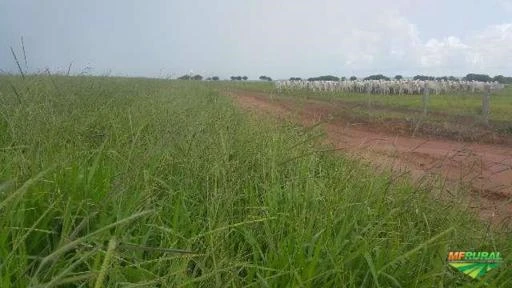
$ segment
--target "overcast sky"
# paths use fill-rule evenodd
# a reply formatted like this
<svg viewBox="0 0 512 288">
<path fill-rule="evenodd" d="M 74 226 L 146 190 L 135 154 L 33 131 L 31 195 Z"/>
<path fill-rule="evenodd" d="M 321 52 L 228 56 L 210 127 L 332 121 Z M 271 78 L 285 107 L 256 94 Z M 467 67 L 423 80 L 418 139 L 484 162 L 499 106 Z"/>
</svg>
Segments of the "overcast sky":
<svg viewBox="0 0 512 288">
<path fill-rule="evenodd" d="M 191 0 L 175 1 L 153 0 L 140 1 L 120 0 L 97 0 L 81 1 L 59 0 L 0 0 L 0 69 L 11 72 L 17 71 L 10 50 L 11 45 L 21 58 L 20 37 L 24 38 L 29 70 L 34 71 L 47 67 L 54 71 L 65 71 L 72 62 L 71 73 L 78 73 L 88 67 L 93 74 L 103 74 L 110 70 L 115 75 L 159 77 L 174 76 L 192 72 L 208 76 L 218 75 L 224 78 L 233 75 L 246 75 L 253 80 L 262 74 L 275 78 L 306 77 L 330 74 L 338 76 L 363 76 L 380 73 L 390 76 L 398 74 L 412 76 L 417 74 L 462 76 L 470 72 L 480 73 L 512 75 L 512 0 L 455 0 L 451 1 L 431 0 L 395 0 L 391 1 L 345 0 L 288 1 L 270 0 Z"/>
</svg>

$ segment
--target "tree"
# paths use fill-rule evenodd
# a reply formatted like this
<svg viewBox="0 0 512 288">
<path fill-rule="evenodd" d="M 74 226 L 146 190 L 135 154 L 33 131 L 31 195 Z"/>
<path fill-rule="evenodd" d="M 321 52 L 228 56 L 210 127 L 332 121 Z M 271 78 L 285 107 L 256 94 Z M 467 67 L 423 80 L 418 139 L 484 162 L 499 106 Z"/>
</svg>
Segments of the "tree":
<svg viewBox="0 0 512 288">
<path fill-rule="evenodd" d="M 417 75 L 413 77 L 413 80 L 419 80 L 423 81 L 430 80 L 435 80 L 435 77 L 431 76 Z"/>
<path fill-rule="evenodd" d="M 393 78 L 396 80 L 400 80 L 403 79 L 403 76 L 401 75 L 397 75 Z"/>
<path fill-rule="evenodd" d="M 342 78 L 339 80 L 344 81 L 346 80 L 346 77 L 340 77 Z"/>
<path fill-rule="evenodd" d="M 184 75 L 178 78 L 178 80 L 201 80 L 204 78 L 200 75 L 198 74 L 193 76 L 189 75 Z"/>
<path fill-rule="evenodd" d="M 493 77 L 493 81 L 495 81 L 503 84 L 505 81 L 505 77 L 502 75 L 497 75 Z"/>
<path fill-rule="evenodd" d="M 498 75 L 493 78 L 493 81 L 495 81 L 502 84 L 512 84 L 512 77 L 506 77 L 502 75 Z"/>
<path fill-rule="evenodd" d="M 469 73 L 471 74 L 467 74 L 463 79 L 465 81 L 473 81 L 488 82 L 492 82 L 493 79 L 488 75 L 486 74 L 479 74 Z"/>
<path fill-rule="evenodd" d="M 293 81 L 300 81 L 303 80 L 299 77 L 292 77 L 288 80 Z"/>
<path fill-rule="evenodd" d="M 366 80 L 384 80 L 388 81 L 391 79 L 381 74 L 377 74 L 375 75 L 371 75 L 363 79 Z"/>
<path fill-rule="evenodd" d="M 180 77 L 179 76 L 178 80 L 190 80 L 191 79 L 190 75 L 184 75 Z"/>
<path fill-rule="evenodd" d="M 217 76 L 213 76 L 211 79 L 214 81 L 218 81 L 219 79 L 219 77 Z"/>
<path fill-rule="evenodd" d="M 271 78 L 267 76 L 266 76 L 263 75 L 259 77 L 260 80 L 265 81 L 272 81 L 272 78 Z"/>
<path fill-rule="evenodd" d="M 353 81 L 357 80 L 357 77 L 356 76 L 352 76 L 348 79 L 351 81 Z"/>
<path fill-rule="evenodd" d="M 243 76 L 242 78 L 244 81 L 248 80 L 248 77 L 247 76 Z"/>
<path fill-rule="evenodd" d="M 308 78 L 308 81 L 339 81 L 340 79 L 338 77 L 330 75 L 326 75 L 324 76 L 314 77 Z"/>
</svg>

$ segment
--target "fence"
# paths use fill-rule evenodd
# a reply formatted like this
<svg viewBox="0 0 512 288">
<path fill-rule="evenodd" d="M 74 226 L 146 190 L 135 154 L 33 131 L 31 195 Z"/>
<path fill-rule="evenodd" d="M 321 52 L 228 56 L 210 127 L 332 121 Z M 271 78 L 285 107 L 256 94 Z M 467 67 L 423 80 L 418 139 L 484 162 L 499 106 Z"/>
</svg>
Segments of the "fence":
<svg viewBox="0 0 512 288">
<path fill-rule="evenodd" d="M 275 81 L 275 87 L 278 93 L 298 94 L 298 92 L 310 95 L 324 96 L 361 104 L 366 102 L 369 118 L 373 114 L 374 110 L 382 106 L 417 112 L 425 119 L 430 113 L 469 117 L 485 125 L 489 125 L 491 109 L 491 99 L 495 92 L 503 90 L 505 86 L 496 82 L 458 81 L 428 81 L 408 80 L 386 81 L 375 80 L 361 81 L 302 81 Z M 432 97 L 435 97 L 435 103 L 431 103 Z M 420 105 L 415 104 L 419 99 Z M 367 100 L 363 100 L 366 94 Z"/>
</svg>

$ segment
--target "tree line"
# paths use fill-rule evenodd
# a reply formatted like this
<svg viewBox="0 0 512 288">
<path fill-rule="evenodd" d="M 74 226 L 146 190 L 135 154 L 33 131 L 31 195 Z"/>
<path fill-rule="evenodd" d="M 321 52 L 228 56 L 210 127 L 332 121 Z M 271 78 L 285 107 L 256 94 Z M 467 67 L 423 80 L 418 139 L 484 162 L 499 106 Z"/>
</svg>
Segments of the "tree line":
<svg viewBox="0 0 512 288">
<path fill-rule="evenodd" d="M 492 82 L 494 81 L 503 84 L 512 84 L 512 77 L 506 77 L 502 75 L 499 75 L 492 77 L 486 74 L 480 74 L 470 73 L 460 79 L 454 76 L 444 76 L 440 77 L 421 75 L 417 75 L 413 77 L 413 80 L 420 80 L 424 81 L 428 80 L 447 81 L 469 81 Z M 309 81 L 335 81 L 346 80 L 346 77 L 338 77 L 330 75 L 324 75 L 326 76 L 313 77 L 306 79 Z M 362 80 L 383 80 L 387 81 L 391 80 L 391 78 L 381 74 L 375 74 L 362 78 Z M 397 75 L 392 78 L 395 80 L 400 80 L 405 78 L 401 75 Z M 303 79 L 299 77 L 292 77 L 288 80 L 295 81 L 299 81 Z M 348 80 L 353 81 L 358 80 L 357 76 L 351 76 Z"/>
<path fill-rule="evenodd" d="M 188 75 L 184 75 L 177 78 L 179 80 L 197 80 L 199 81 L 204 79 L 202 78 L 204 77 L 198 74 L 196 75 L 190 75 L 186 74 Z M 230 80 L 233 81 L 247 81 L 249 78 L 246 76 L 230 76 Z M 214 77 L 208 77 L 203 80 L 211 81 L 218 81 L 221 79 L 217 76 L 212 76 Z M 263 75 L 259 77 L 259 80 L 266 81 L 272 81 L 272 78 L 264 75 Z"/>
<path fill-rule="evenodd" d="M 237 80 L 238 81 L 244 80 L 244 81 L 248 80 L 248 77 L 246 76 L 232 76 L 229 78 L 233 81 Z"/>
<path fill-rule="evenodd" d="M 478 74 L 470 73 L 460 79 L 460 80 L 464 81 L 468 81 L 491 82 L 497 82 L 503 84 L 512 84 L 512 77 L 506 77 L 502 75 L 498 75 L 491 77 L 486 74 Z M 417 75 L 412 79 L 417 80 L 436 80 L 441 81 L 439 80 L 450 81 L 459 81 L 459 78 L 452 76 L 448 76 L 438 77 L 419 75 Z"/>
<path fill-rule="evenodd" d="M 507 77 L 502 75 L 498 75 L 491 77 L 486 74 L 480 74 L 470 73 L 460 79 L 454 76 L 446 76 L 438 77 L 423 75 L 417 75 L 413 77 L 413 80 L 420 80 L 425 81 L 429 80 L 446 81 L 469 81 L 492 82 L 494 81 L 503 84 L 512 84 L 512 77 Z M 348 79 L 345 77 L 339 77 L 331 75 L 325 75 L 323 76 L 307 78 L 307 81 L 343 81 Z M 364 80 L 383 80 L 388 81 L 392 79 L 382 74 L 374 74 L 361 79 Z M 196 75 L 184 75 L 178 78 L 178 80 L 203 80 L 203 76 L 198 74 Z M 232 76 L 229 78 L 233 81 L 248 81 L 248 76 Z M 262 81 L 272 81 L 272 78 L 264 75 L 257 78 Z M 204 78 L 205 80 L 212 81 L 217 81 L 221 79 L 217 76 Z M 298 77 L 290 77 L 289 80 L 294 81 L 300 81 L 304 79 Z M 395 80 L 400 80 L 404 78 L 402 75 L 397 75 L 392 78 Z M 351 76 L 348 80 L 353 81 L 358 80 L 357 76 Z"/>
</svg>

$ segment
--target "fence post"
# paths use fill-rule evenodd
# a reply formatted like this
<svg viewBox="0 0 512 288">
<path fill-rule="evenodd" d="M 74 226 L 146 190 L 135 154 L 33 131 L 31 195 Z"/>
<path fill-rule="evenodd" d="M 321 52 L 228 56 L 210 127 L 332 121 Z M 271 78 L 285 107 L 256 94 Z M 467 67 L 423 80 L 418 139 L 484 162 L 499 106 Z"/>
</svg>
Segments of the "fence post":
<svg viewBox="0 0 512 288">
<path fill-rule="evenodd" d="M 370 123 L 371 121 L 371 111 L 372 105 L 371 98 L 372 88 L 370 84 L 367 88 L 368 102 L 368 119 Z"/>
<path fill-rule="evenodd" d="M 424 88 L 424 92 L 422 97 L 423 111 L 423 116 L 426 117 L 428 112 L 428 108 L 429 92 L 429 88 L 427 82 L 425 82 Z"/>
<path fill-rule="evenodd" d="M 482 103 L 482 111 L 483 121 L 485 125 L 489 125 L 490 104 L 490 96 L 491 90 L 490 85 L 486 84 L 485 83 L 484 90 L 484 91 Z"/>
</svg>

